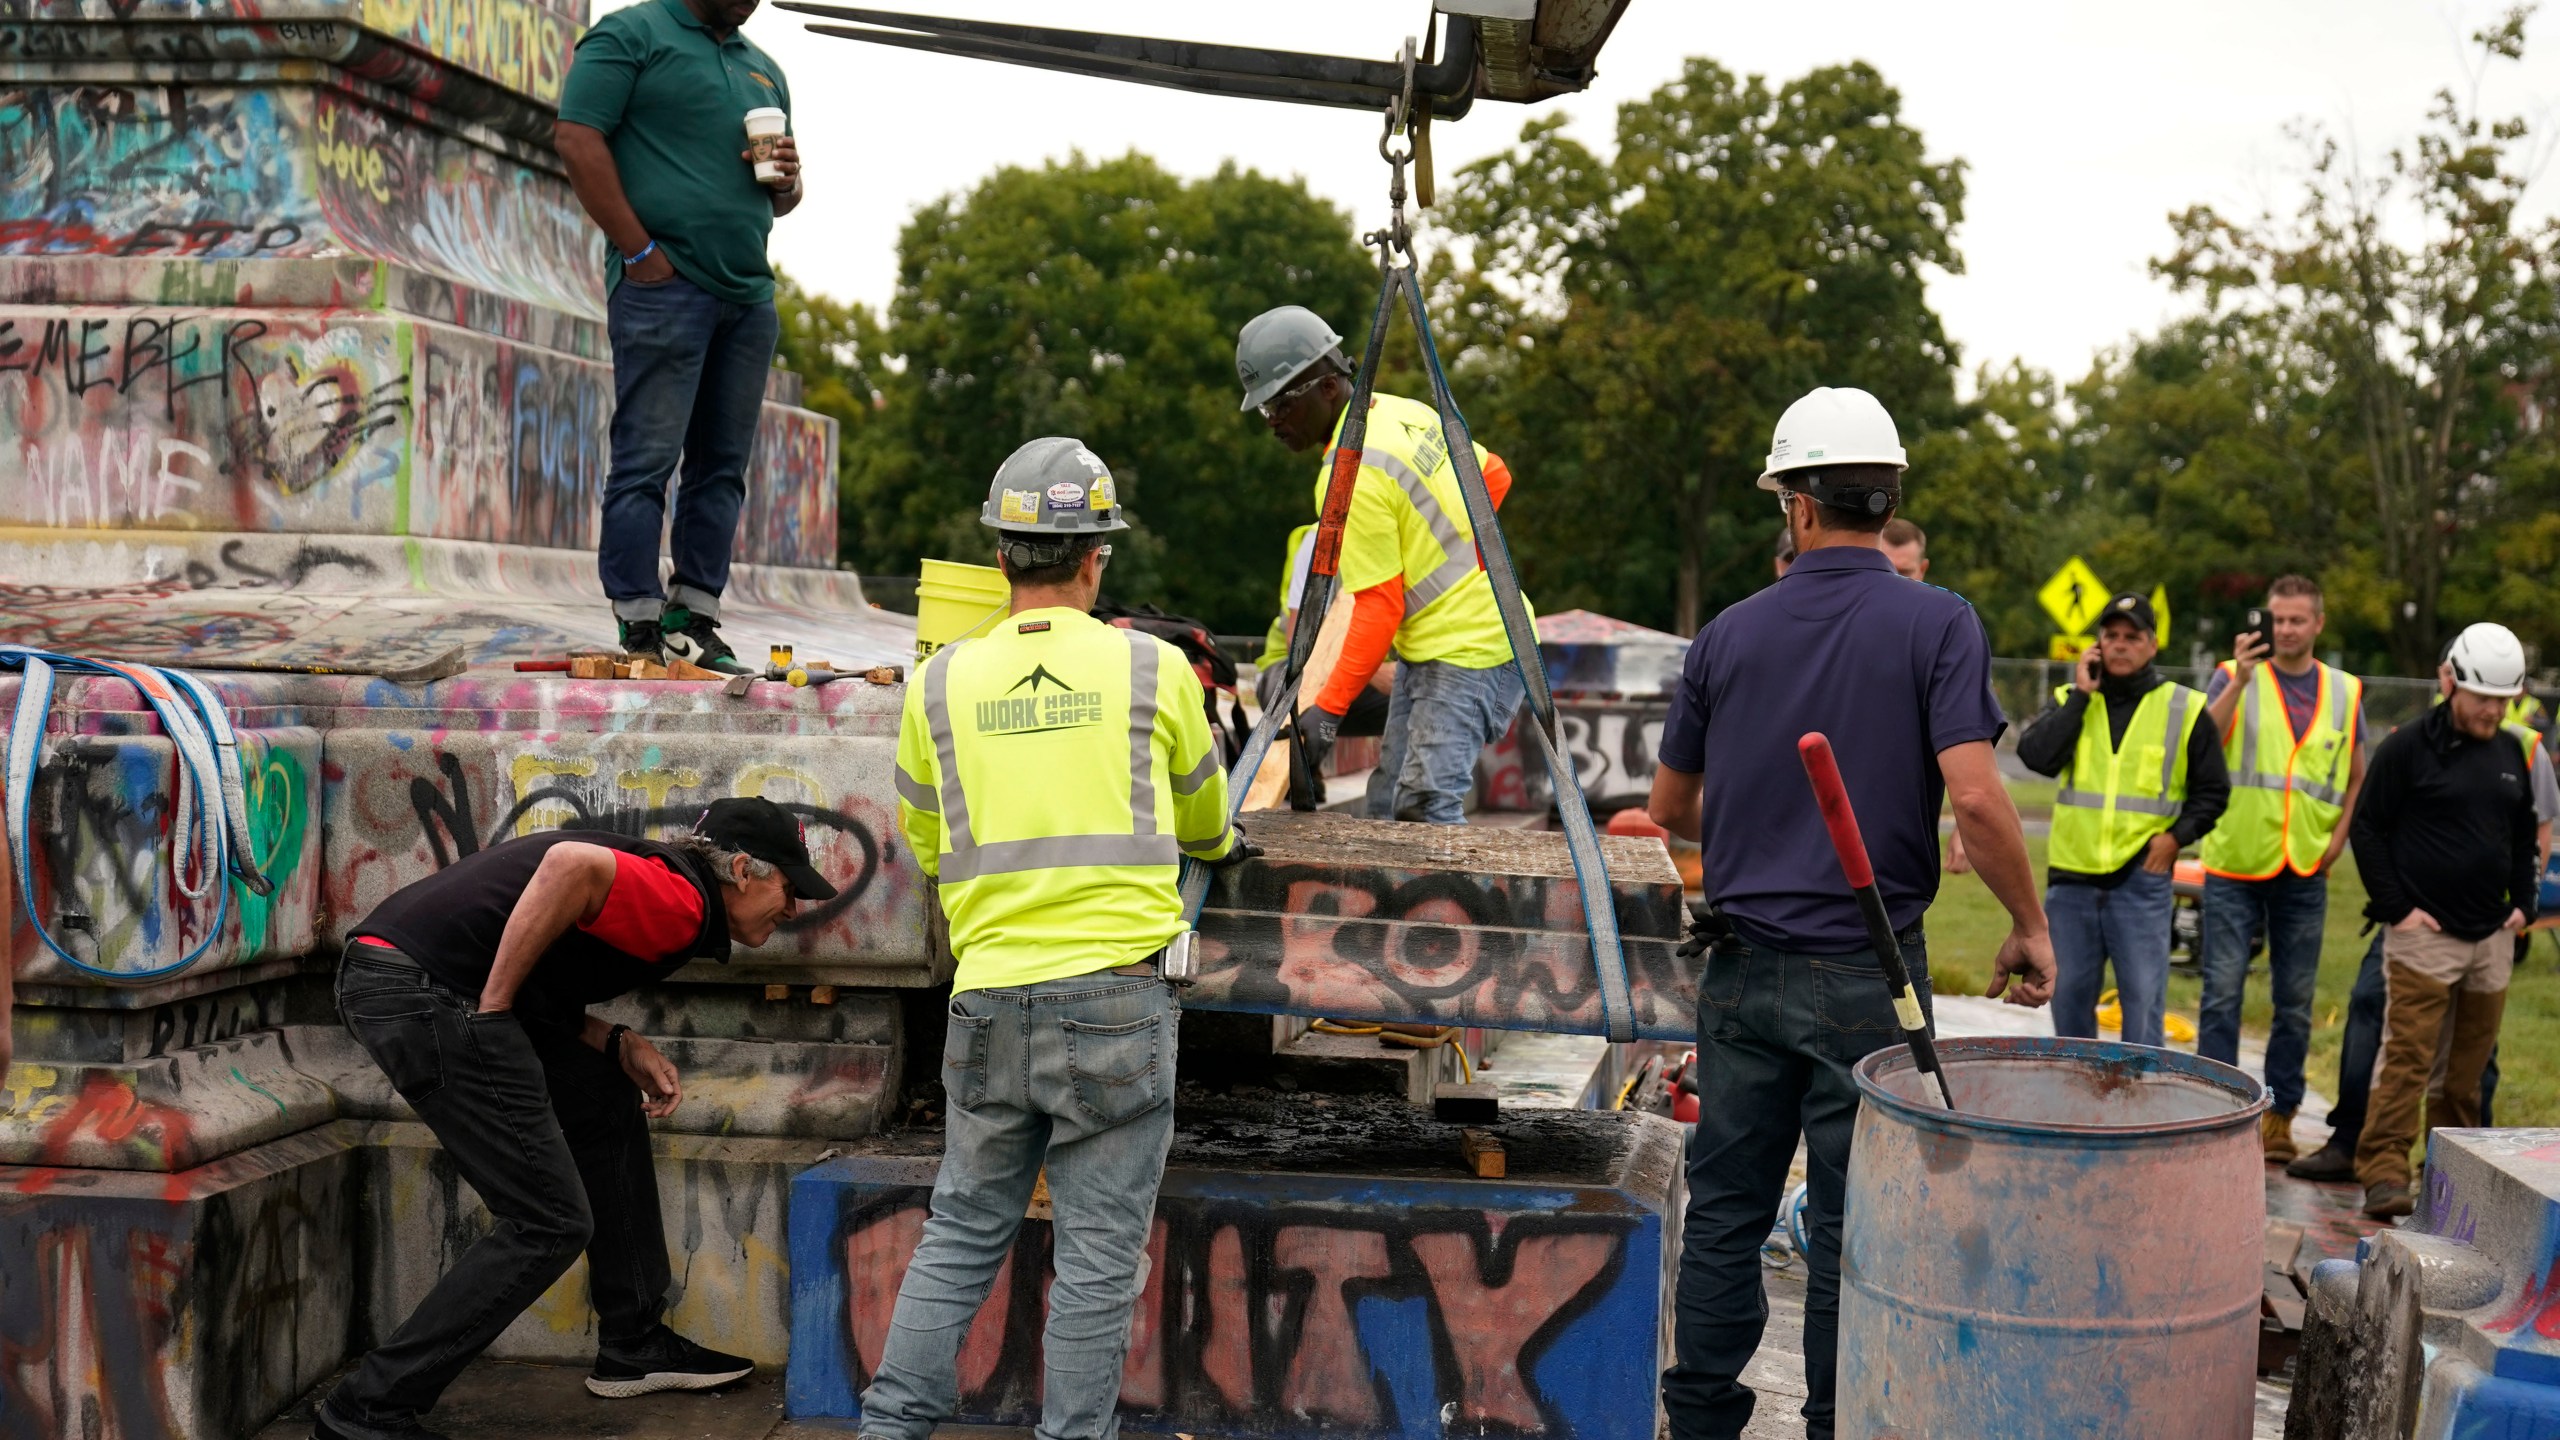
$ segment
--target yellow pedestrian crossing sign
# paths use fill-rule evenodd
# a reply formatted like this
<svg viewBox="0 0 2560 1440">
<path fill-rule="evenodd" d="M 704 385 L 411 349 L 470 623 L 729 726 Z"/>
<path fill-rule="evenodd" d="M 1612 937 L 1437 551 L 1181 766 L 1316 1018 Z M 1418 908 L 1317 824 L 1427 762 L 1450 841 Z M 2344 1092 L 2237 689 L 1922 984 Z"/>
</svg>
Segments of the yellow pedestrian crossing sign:
<svg viewBox="0 0 2560 1440">
<path fill-rule="evenodd" d="M 2083 559 L 2075 555 L 2065 562 L 2038 592 L 2038 599 L 2063 632 L 2075 636 L 2089 632 L 2111 593 Z"/>
</svg>

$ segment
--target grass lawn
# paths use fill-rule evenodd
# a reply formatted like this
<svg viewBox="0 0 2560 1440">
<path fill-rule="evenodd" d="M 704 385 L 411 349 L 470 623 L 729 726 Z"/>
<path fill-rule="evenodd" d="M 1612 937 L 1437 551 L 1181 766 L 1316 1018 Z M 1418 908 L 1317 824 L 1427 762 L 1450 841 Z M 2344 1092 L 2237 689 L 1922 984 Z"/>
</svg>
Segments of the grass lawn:
<svg viewBox="0 0 2560 1440">
<path fill-rule="evenodd" d="M 2503 1126 L 2560 1125 L 2560 953 L 2548 933 L 2537 936 L 2529 959 L 2515 974 L 2503 1023 L 2495 1119 Z M 2323 951 L 2315 998 L 2308 1076 L 2309 1087 L 2328 1097 L 2336 1093 L 2338 1051 L 2347 1001 L 2369 938 L 2360 934 L 2365 893 L 2350 854 L 2333 872 Z M 1988 983 L 1991 960 L 2008 928 L 2006 914 L 1975 874 L 1946 876 L 1927 922 L 1933 984 L 1939 992 L 1980 994 Z M 2271 1014 L 2263 953 L 2251 974 L 2243 1012 L 2244 1029 L 2263 1039 Z M 2168 1009 L 2195 1019 L 2201 981 L 2173 967 L 2168 990 Z M 2052 784 L 2012 782 L 2023 813 L 2049 813 Z M 2027 840 L 2039 878 L 2044 872 L 2045 838 L 2031 833 Z"/>
</svg>

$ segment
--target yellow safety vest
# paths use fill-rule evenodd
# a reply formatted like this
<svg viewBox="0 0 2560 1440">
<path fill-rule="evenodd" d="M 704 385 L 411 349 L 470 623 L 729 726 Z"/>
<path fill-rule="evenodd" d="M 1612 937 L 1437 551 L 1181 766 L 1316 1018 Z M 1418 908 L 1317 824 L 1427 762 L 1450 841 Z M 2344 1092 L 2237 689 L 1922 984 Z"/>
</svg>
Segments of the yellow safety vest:
<svg viewBox="0 0 2560 1440">
<path fill-rule="evenodd" d="M 2207 872 L 2235 879 L 2266 879 L 2288 870 L 2305 877 L 2315 872 L 2336 833 L 2353 767 L 2362 682 L 2351 674 L 2322 663 L 2312 725 L 2297 744 L 2272 664 L 2261 663 L 2245 688 L 2229 733 L 2222 738 L 2231 787 L 2230 803 L 2201 848 Z M 2218 668 L 2231 675 L 2231 661 Z"/>
<path fill-rule="evenodd" d="M 2059 777 L 2047 854 L 2052 868 L 2093 875 L 2111 874 L 2136 856 L 2155 835 L 2170 829 L 2185 796 L 2188 742 L 2205 709 L 2204 696 L 2189 687 L 2163 682 L 2144 695 L 2126 729 L 2121 748 L 2114 741 L 2103 697 L 2091 696 L 2073 758 Z M 2067 699 L 2071 686 L 2056 689 L 2057 702 Z"/>
<path fill-rule="evenodd" d="M 1278 595 L 1279 607 L 1266 633 L 1263 651 L 1257 661 L 1257 669 L 1269 669 L 1284 659 L 1290 643 L 1290 636 L 1286 621 L 1293 606 L 1290 593 L 1295 574 L 1297 553 L 1306 536 L 1317 528 L 1314 521 L 1291 530 L 1286 546 Z"/>
<path fill-rule="evenodd" d="M 2531 730 L 2533 720 L 2542 713 L 2541 701 L 2527 692 L 2516 697 L 2508 704 L 2504 717 L 2505 723 L 2510 726 L 2521 726 Z"/>
<path fill-rule="evenodd" d="M 906 689 L 895 776 L 900 824 L 924 873 L 937 878 L 957 966 L 954 993 L 1070 977 L 1133 963 L 1158 949 L 1185 927 L 1178 887 L 1180 854 L 1217 860 L 1231 849 L 1226 780 L 1207 722 L 1201 683 L 1180 650 L 1143 632 L 1112 627 L 1071 609 L 1050 607 L 1000 619 L 988 635 L 936 650 Z"/>
<path fill-rule="evenodd" d="M 1396 656 L 1410 662 L 1442 661 L 1479 669 L 1510 662 L 1512 654 L 1487 575 L 1480 569 L 1475 537 L 1437 413 L 1421 403 L 1382 393 L 1374 395 L 1362 449 L 1362 464 L 1342 540 L 1338 577 L 1343 590 L 1356 592 L 1402 577 L 1405 615 L 1394 642 Z M 1322 511 L 1340 431 L 1340 422 L 1317 476 L 1314 497 L 1318 513 Z M 1490 453 L 1478 444 L 1473 448 L 1480 467 Z"/>
</svg>

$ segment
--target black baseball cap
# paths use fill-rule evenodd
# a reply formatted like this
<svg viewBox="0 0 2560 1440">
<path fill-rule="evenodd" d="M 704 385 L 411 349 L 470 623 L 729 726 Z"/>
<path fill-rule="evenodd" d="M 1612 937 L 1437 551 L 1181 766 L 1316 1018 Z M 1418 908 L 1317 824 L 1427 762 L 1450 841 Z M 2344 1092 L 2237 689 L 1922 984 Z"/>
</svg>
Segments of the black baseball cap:
<svg viewBox="0 0 2560 1440">
<path fill-rule="evenodd" d="M 2095 629 L 2102 630 L 2109 621 L 2117 619 L 2128 620 L 2147 633 L 2157 635 L 2156 612 L 2148 599 L 2134 592 L 2123 592 L 2112 597 L 2099 614 Z"/>
<path fill-rule="evenodd" d="M 794 895 L 803 900 L 825 902 L 839 893 L 811 864 L 803 827 L 795 817 L 774 802 L 758 797 L 737 797 L 715 801 L 696 822 L 695 831 L 725 849 L 735 850 L 778 867 Z"/>
</svg>

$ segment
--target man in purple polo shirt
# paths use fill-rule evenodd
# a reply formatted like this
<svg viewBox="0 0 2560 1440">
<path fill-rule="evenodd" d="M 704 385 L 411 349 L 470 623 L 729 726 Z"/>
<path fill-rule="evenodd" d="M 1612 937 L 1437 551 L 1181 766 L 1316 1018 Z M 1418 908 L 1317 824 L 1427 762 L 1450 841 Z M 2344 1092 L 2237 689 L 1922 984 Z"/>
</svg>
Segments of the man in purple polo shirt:
<svg viewBox="0 0 2560 1440">
<path fill-rule="evenodd" d="M 1817 729 L 1831 737 L 1907 967 L 1928 998 L 1922 920 L 1939 883 L 1937 814 L 1948 796 L 1973 867 L 2013 918 L 1988 993 L 2042 1006 L 2054 986 L 2055 961 L 2018 817 L 1996 769 L 1993 747 L 2006 721 L 1990 689 L 1988 643 L 1979 619 L 1960 596 L 1896 574 L 1878 539 L 1898 503 L 1905 456 L 1889 414 L 1864 390 L 1813 390 L 1781 417 L 1761 485 L 1778 492 L 1798 554 L 1782 580 L 1721 612 L 1691 645 L 1663 734 L 1648 813 L 1674 834 L 1701 842 L 1709 914 L 1691 933 L 1707 955 L 1700 990 L 1697 1062 L 1702 1108 L 1689 1142 L 1687 1206 L 1676 1300 L 1675 1358 L 1662 1390 L 1674 1440 L 1734 1440 L 1750 1419 L 1756 1397 L 1739 1379 L 1767 1324 L 1758 1249 L 1772 1226 L 1800 1134 L 1808 1151 L 1807 1436 L 1827 1440 L 1833 1432 L 1841 1213 L 1856 1093 L 1849 1069 L 1868 1053 L 1901 1042 L 1893 1005 L 1795 749 L 1800 735 Z"/>
</svg>

